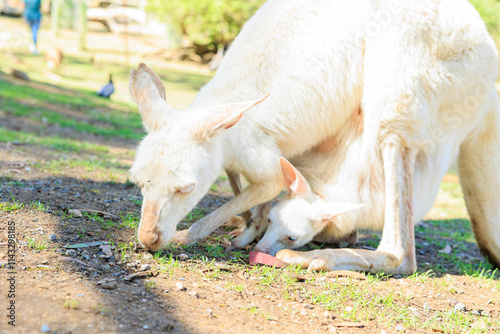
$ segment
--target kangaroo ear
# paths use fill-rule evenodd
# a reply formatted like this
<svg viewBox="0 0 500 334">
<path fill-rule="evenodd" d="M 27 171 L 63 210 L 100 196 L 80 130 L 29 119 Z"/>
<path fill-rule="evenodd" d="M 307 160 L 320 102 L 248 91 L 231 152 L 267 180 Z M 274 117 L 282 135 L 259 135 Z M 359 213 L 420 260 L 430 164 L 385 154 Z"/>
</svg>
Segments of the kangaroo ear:
<svg viewBox="0 0 500 334">
<path fill-rule="evenodd" d="M 132 96 L 140 111 L 144 126 L 148 132 L 159 130 L 165 123 L 168 116 L 175 110 L 167 104 L 165 89 L 160 79 L 156 73 L 144 64 L 140 63 L 138 69 L 131 70 L 129 82 L 129 89 Z"/>
<path fill-rule="evenodd" d="M 204 111 L 202 117 L 196 126 L 193 128 L 192 133 L 195 138 L 200 141 L 206 140 L 215 135 L 220 131 L 231 128 L 233 126 L 240 120 L 244 113 L 256 105 L 264 101 L 269 95 L 268 93 L 264 98 L 240 103 L 227 104 L 215 107 Z"/>
<path fill-rule="evenodd" d="M 314 220 L 324 222 L 326 222 L 348 211 L 367 206 L 364 204 L 357 204 L 341 202 L 325 202 L 316 204 L 314 209 L 315 215 Z"/>
<path fill-rule="evenodd" d="M 306 180 L 300 172 L 285 158 L 281 157 L 280 162 L 282 168 L 285 184 L 285 186 L 289 192 L 290 196 L 293 198 L 307 194 L 311 191 L 310 187 Z"/>
</svg>

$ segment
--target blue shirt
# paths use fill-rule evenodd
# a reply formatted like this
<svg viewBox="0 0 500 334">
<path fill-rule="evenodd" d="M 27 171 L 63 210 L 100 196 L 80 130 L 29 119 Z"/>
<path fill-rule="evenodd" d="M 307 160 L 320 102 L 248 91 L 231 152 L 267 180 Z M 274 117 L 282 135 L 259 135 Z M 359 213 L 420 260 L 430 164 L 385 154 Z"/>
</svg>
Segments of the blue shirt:
<svg viewBox="0 0 500 334">
<path fill-rule="evenodd" d="M 23 15 L 27 21 L 37 21 L 41 19 L 40 7 L 41 5 L 41 0 L 24 0 L 25 5 L 25 9 L 24 10 Z"/>
</svg>

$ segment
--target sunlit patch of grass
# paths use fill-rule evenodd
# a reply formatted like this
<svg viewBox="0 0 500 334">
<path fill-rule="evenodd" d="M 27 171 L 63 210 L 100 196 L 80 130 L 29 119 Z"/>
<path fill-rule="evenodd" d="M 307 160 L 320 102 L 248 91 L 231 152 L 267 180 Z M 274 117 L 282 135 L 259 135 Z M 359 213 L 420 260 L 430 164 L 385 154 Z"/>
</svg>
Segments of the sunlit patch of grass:
<svg viewBox="0 0 500 334">
<path fill-rule="evenodd" d="M 94 144 L 87 142 L 53 136 L 44 136 L 42 137 L 35 134 L 19 131 L 11 131 L 4 128 L 0 127 L 0 141 L 5 142 L 11 142 L 16 141 L 20 143 L 38 145 L 52 148 L 59 151 L 80 153 L 85 151 L 93 154 L 108 153 L 109 149 L 105 146 Z"/>
<path fill-rule="evenodd" d="M 47 248 L 47 243 L 45 238 L 42 240 L 38 241 L 34 238 L 27 238 L 27 246 L 30 248 L 41 251 Z"/>
<path fill-rule="evenodd" d="M 49 208 L 49 205 L 43 203 L 39 201 L 31 201 L 30 203 L 30 207 L 35 210 L 42 212 L 46 212 Z"/>
<path fill-rule="evenodd" d="M 12 196 L 11 197 L 12 202 L 0 202 L 0 211 L 7 212 L 14 212 L 24 207 L 24 204 L 17 200 Z"/>
</svg>

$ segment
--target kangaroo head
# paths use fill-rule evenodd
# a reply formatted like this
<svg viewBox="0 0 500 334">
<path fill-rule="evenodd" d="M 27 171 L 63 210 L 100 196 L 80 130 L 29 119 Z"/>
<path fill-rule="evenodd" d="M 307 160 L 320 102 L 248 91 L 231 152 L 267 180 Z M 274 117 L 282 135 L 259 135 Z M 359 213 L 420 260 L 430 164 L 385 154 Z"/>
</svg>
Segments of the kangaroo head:
<svg viewBox="0 0 500 334">
<path fill-rule="evenodd" d="M 264 236 L 256 246 L 254 250 L 274 255 L 281 249 L 292 249 L 301 247 L 311 241 L 332 219 L 341 214 L 350 210 L 364 206 L 365 205 L 337 202 L 328 202 L 323 199 L 312 191 L 306 180 L 298 170 L 284 158 L 280 158 L 283 173 L 286 187 L 289 193 L 287 198 L 280 200 L 277 205 L 272 208 L 268 217 L 268 227 Z"/>
<path fill-rule="evenodd" d="M 208 191 L 222 169 L 224 148 L 219 133 L 234 126 L 247 110 L 263 100 L 221 105 L 205 109 L 178 111 L 169 106 L 165 100 L 165 89 L 159 77 L 144 64 L 140 64 L 138 69 L 131 71 L 129 86 L 131 94 L 139 108 L 144 125 L 148 133 L 139 146 L 131 172 L 131 178 L 140 188 L 144 197 L 138 234 L 139 241 L 145 247 L 155 252 L 168 244 L 174 235 L 177 223 L 188 214 Z"/>
</svg>

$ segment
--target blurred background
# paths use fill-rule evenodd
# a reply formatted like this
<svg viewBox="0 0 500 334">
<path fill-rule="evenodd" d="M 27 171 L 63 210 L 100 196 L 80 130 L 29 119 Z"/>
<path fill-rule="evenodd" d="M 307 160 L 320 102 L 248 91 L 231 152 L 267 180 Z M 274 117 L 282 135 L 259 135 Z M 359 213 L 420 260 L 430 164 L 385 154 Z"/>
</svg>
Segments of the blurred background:
<svg viewBox="0 0 500 334">
<path fill-rule="evenodd" d="M 120 101 L 129 101 L 127 90 L 122 87 L 126 83 L 129 68 L 141 61 L 146 62 L 161 72 L 161 67 L 194 71 L 211 76 L 211 72 L 217 69 L 225 51 L 237 35 L 244 23 L 263 4 L 264 0 L 76 0 L 41 0 L 42 17 L 37 48 L 38 55 L 33 55 L 33 44 L 29 27 L 23 17 L 23 0 L 0 0 L 0 71 L 21 77 L 67 85 L 71 87 L 98 90 L 108 82 L 109 74 L 113 74 L 114 93 L 111 98 Z M 497 44 L 500 40 L 500 0 L 470 0 L 480 13 Z M 189 99 L 190 93 L 175 94 L 176 100 Z"/>
</svg>

